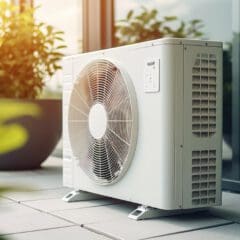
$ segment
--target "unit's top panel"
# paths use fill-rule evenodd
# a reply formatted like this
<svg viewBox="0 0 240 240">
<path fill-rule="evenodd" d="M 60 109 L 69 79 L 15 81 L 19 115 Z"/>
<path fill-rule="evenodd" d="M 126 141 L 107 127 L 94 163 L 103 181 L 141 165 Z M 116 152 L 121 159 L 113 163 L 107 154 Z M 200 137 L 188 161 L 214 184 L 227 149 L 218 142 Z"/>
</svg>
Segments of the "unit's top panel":
<svg viewBox="0 0 240 240">
<path fill-rule="evenodd" d="M 181 38 L 163 38 L 159 39 L 150 41 L 143 42 L 129 45 L 107 49 L 81 54 L 80 55 L 88 54 L 95 54 L 96 52 L 101 53 L 108 53 L 108 51 L 112 51 L 120 49 L 125 50 L 132 50 L 132 51 L 136 50 L 140 48 L 145 48 L 153 46 L 164 45 L 189 45 L 200 46 L 217 47 L 222 48 L 222 42 L 216 41 L 200 40 Z M 79 55 L 79 54 L 75 55 L 70 57 L 78 57 Z"/>
<path fill-rule="evenodd" d="M 218 47 L 222 47 L 222 42 L 217 41 L 199 40 L 194 39 L 180 38 L 163 38 L 156 40 L 150 41 L 148 42 L 154 44 L 152 45 L 164 44 L 168 44 L 185 45 L 192 45 L 205 46 Z M 147 43 L 146 41 L 145 43 Z"/>
</svg>

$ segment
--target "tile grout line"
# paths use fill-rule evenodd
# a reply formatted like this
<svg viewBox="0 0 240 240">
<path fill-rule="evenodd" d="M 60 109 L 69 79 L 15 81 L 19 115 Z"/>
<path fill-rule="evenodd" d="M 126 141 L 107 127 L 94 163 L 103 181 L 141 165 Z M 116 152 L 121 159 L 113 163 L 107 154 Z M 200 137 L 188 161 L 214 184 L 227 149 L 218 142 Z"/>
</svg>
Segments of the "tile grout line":
<svg viewBox="0 0 240 240">
<path fill-rule="evenodd" d="M 94 231 L 93 229 L 89 229 L 82 224 L 81 223 L 81 228 L 85 229 L 87 231 L 97 234 L 101 236 L 103 236 L 109 239 L 116 240 L 123 240 L 125 239 L 121 239 L 113 236 L 109 234 L 104 233 L 99 231 Z"/>
<path fill-rule="evenodd" d="M 71 225 L 69 226 L 54 227 L 52 228 L 45 228 L 33 230 L 18 232 L 4 234 L 0 234 L 0 236 L 8 236 L 18 234 L 28 233 L 32 233 L 41 231 L 45 231 L 57 229 L 66 228 L 77 226 L 78 225 Z"/>
<path fill-rule="evenodd" d="M 57 215 L 55 215 L 53 211 L 52 213 L 50 212 L 42 211 L 42 210 L 35 208 L 34 208 L 23 203 L 19 203 L 19 204 L 31 209 L 38 211 L 40 213 L 46 214 L 53 217 L 64 221 L 74 225 L 81 226 L 84 224 L 79 224 L 63 217 L 61 217 Z M 115 204 L 104 204 L 106 205 L 101 205 L 88 207 L 82 208 L 78 208 L 76 209 L 81 209 L 92 208 L 106 206 L 113 205 Z M 71 210 L 76 210 L 74 209 L 67 209 L 64 211 Z M 63 210 L 58 210 L 61 211 Z"/>
<path fill-rule="evenodd" d="M 103 232 L 102 232 L 98 230 L 92 229 L 94 228 L 89 228 L 89 227 L 83 224 L 81 224 L 81 227 L 91 232 L 97 233 L 98 234 L 109 238 L 115 240 L 124 240 L 124 239 L 113 236 L 110 234 Z"/>
<path fill-rule="evenodd" d="M 51 216 L 57 219 L 59 219 L 72 224 L 74 225 L 78 225 L 77 224 L 67 219 L 65 219 L 63 218 L 50 213 L 51 212 L 46 212 L 39 209 L 34 208 L 23 203 L 18 203 L 26 207 L 37 211 L 37 212 Z"/>
<path fill-rule="evenodd" d="M 215 228 L 223 226 L 232 225 L 236 223 L 232 221 L 232 222 L 225 223 L 213 225 L 212 226 L 202 227 L 194 229 L 186 230 L 181 231 L 173 233 L 169 233 L 155 236 L 144 238 L 138 239 L 141 240 L 147 240 L 152 239 L 159 238 L 167 236 L 176 235 L 190 232 L 194 232 L 196 231 L 208 229 Z"/>
<path fill-rule="evenodd" d="M 18 232 L 4 234 L 0 234 L 0 236 L 9 236 L 18 234 L 31 233 L 39 232 L 44 231 L 49 231 L 57 229 L 62 229 L 74 227 L 78 227 L 83 229 L 89 232 L 94 233 L 98 235 L 102 236 L 115 240 L 123 240 L 121 239 L 115 238 L 108 236 L 107 236 L 104 234 L 89 230 L 90 229 L 85 228 L 81 225 L 77 224 L 74 224 L 74 225 L 58 227 L 50 228 L 46 228 L 34 230 Z"/>
<path fill-rule="evenodd" d="M 14 203 L 17 203 L 17 201 L 5 196 L 0 196 L 0 198 L 11 201 Z M 1 204 L 1 199 L 0 202 Z"/>
</svg>

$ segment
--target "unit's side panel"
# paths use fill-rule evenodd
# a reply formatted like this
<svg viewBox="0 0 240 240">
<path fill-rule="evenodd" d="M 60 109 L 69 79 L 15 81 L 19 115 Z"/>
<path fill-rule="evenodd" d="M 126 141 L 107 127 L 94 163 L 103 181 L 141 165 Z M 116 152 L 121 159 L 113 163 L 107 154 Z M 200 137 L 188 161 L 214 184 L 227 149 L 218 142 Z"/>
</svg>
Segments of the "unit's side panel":
<svg viewBox="0 0 240 240">
<path fill-rule="evenodd" d="M 184 48 L 184 143 L 183 180 L 183 208 L 197 208 L 221 204 L 221 193 L 222 139 L 222 49 L 219 47 L 199 47 L 186 45 Z"/>
<path fill-rule="evenodd" d="M 68 187 L 72 187 L 73 185 L 73 166 L 71 150 L 68 133 L 68 112 L 70 95 L 72 87 L 73 72 L 72 65 L 72 58 L 65 58 L 63 62 L 63 114 L 63 185 Z"/>
</svg>

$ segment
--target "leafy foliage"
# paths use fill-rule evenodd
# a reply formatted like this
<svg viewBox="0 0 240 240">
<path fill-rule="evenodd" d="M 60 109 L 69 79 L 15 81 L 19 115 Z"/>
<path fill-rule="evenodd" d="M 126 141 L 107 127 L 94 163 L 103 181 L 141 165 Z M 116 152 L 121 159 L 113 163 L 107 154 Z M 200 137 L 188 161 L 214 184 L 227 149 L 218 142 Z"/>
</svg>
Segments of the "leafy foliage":
<svg viewBox="0 0 240 240">
<path fill-rule="evenodd" d="M 9 124 L 9 123 L 6 124 L 7 121 L 13 119 L 17 117 L 26 116 L 32 116 L 36 117 L 40 115 L 40 110 L 38 106 L 34 104 L 30 103 L 24 103 L 7 100 L 4 100 L 0 101 L 0 110 L 1 108 L 0 117 L 0 137 L 1 135 L 0 144 L 0 156 L 11 151 L 22 147 L 27 142 L 28 138 L 28 134 L 26 129 L 22 126 L 20 124 L 14 123 Z"/>
<path fill-rule="evenodd" d="M 7 239 L 2 236 L 0 236 L 0 240 L 5 240 Z"/>
<path fill-rule="evenodd" d="M 61 69 L 59 62 L 64 54 L 60 51 L 66 47 L 63 43 L 63 32 L 55 30 L 52 26 L 42 22 L 37 22 L 34 18 L 34 14 L 37 9 L 26 5 L 23 9 L 16 5 L 6 2 L 6 0 L 0 0 L 0 83 L 0 97 L 25 98 L 36 98 L 41 91 L 44 85 L 44 78 L 47 76 L 51 76 L 59 69 Z"/>
<path fill-rule="evenodd" d="M 183 38 L 187 37 L 192 38 L 197 38 L 203 36 L 203 32 L 201 30 L 203 26 L 202 21 L 198 19 L 194 19 L 188 22 L 181 21 L 178 17 L 174 16 L 166 16 L 161 19 L 162 20 L 158 19 L 158 10 L 156 9 L 149 10 L 143 6 L 141 11 L 139 14 L 135 14 L 134 10 L 130 10 L 127 15 L 125 19 L 118 21 L 115 26 L 115 46 L 130 44 L 150 40 L 166 37 L 170 37 Z M 171 25 L 178 26 L 175 30 Z"/>
</svg>

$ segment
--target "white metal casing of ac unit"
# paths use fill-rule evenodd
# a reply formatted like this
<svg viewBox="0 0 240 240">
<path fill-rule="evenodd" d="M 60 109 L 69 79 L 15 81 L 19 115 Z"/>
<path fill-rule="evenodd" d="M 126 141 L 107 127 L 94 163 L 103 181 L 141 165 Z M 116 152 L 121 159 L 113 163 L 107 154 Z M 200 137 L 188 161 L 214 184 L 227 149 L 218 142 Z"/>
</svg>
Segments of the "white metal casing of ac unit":
<svg viewBox="0 0 240 240">
<path fill-rule="evenodd" d="M 220 42 L 179 39 L 161 39 L 152 41 L 121 47 L 65 57 L 63 67 L 63 184 L 76 189 L 157 208 L 168 210 L 198 208 L 212 206 L 221 204 L 222 126 L 222 46 Z M 122 178 L 118 182 L 105 186 L 94 183 L 84 172 L 72 152 L 68 134 L 68 116 L 69 100 L 73 85 L 82 69 L 89 63 L 97 59 L 105 59 L 118 63 L 128 73 L 135 89 L 138 108 L 138 134 L 136 147 L 130 167 Z M 152 71 L 149 67 L 153 61 L 158 68 Z M 149 74 L 152 77 L 149 81 Z"/>
</svg>

